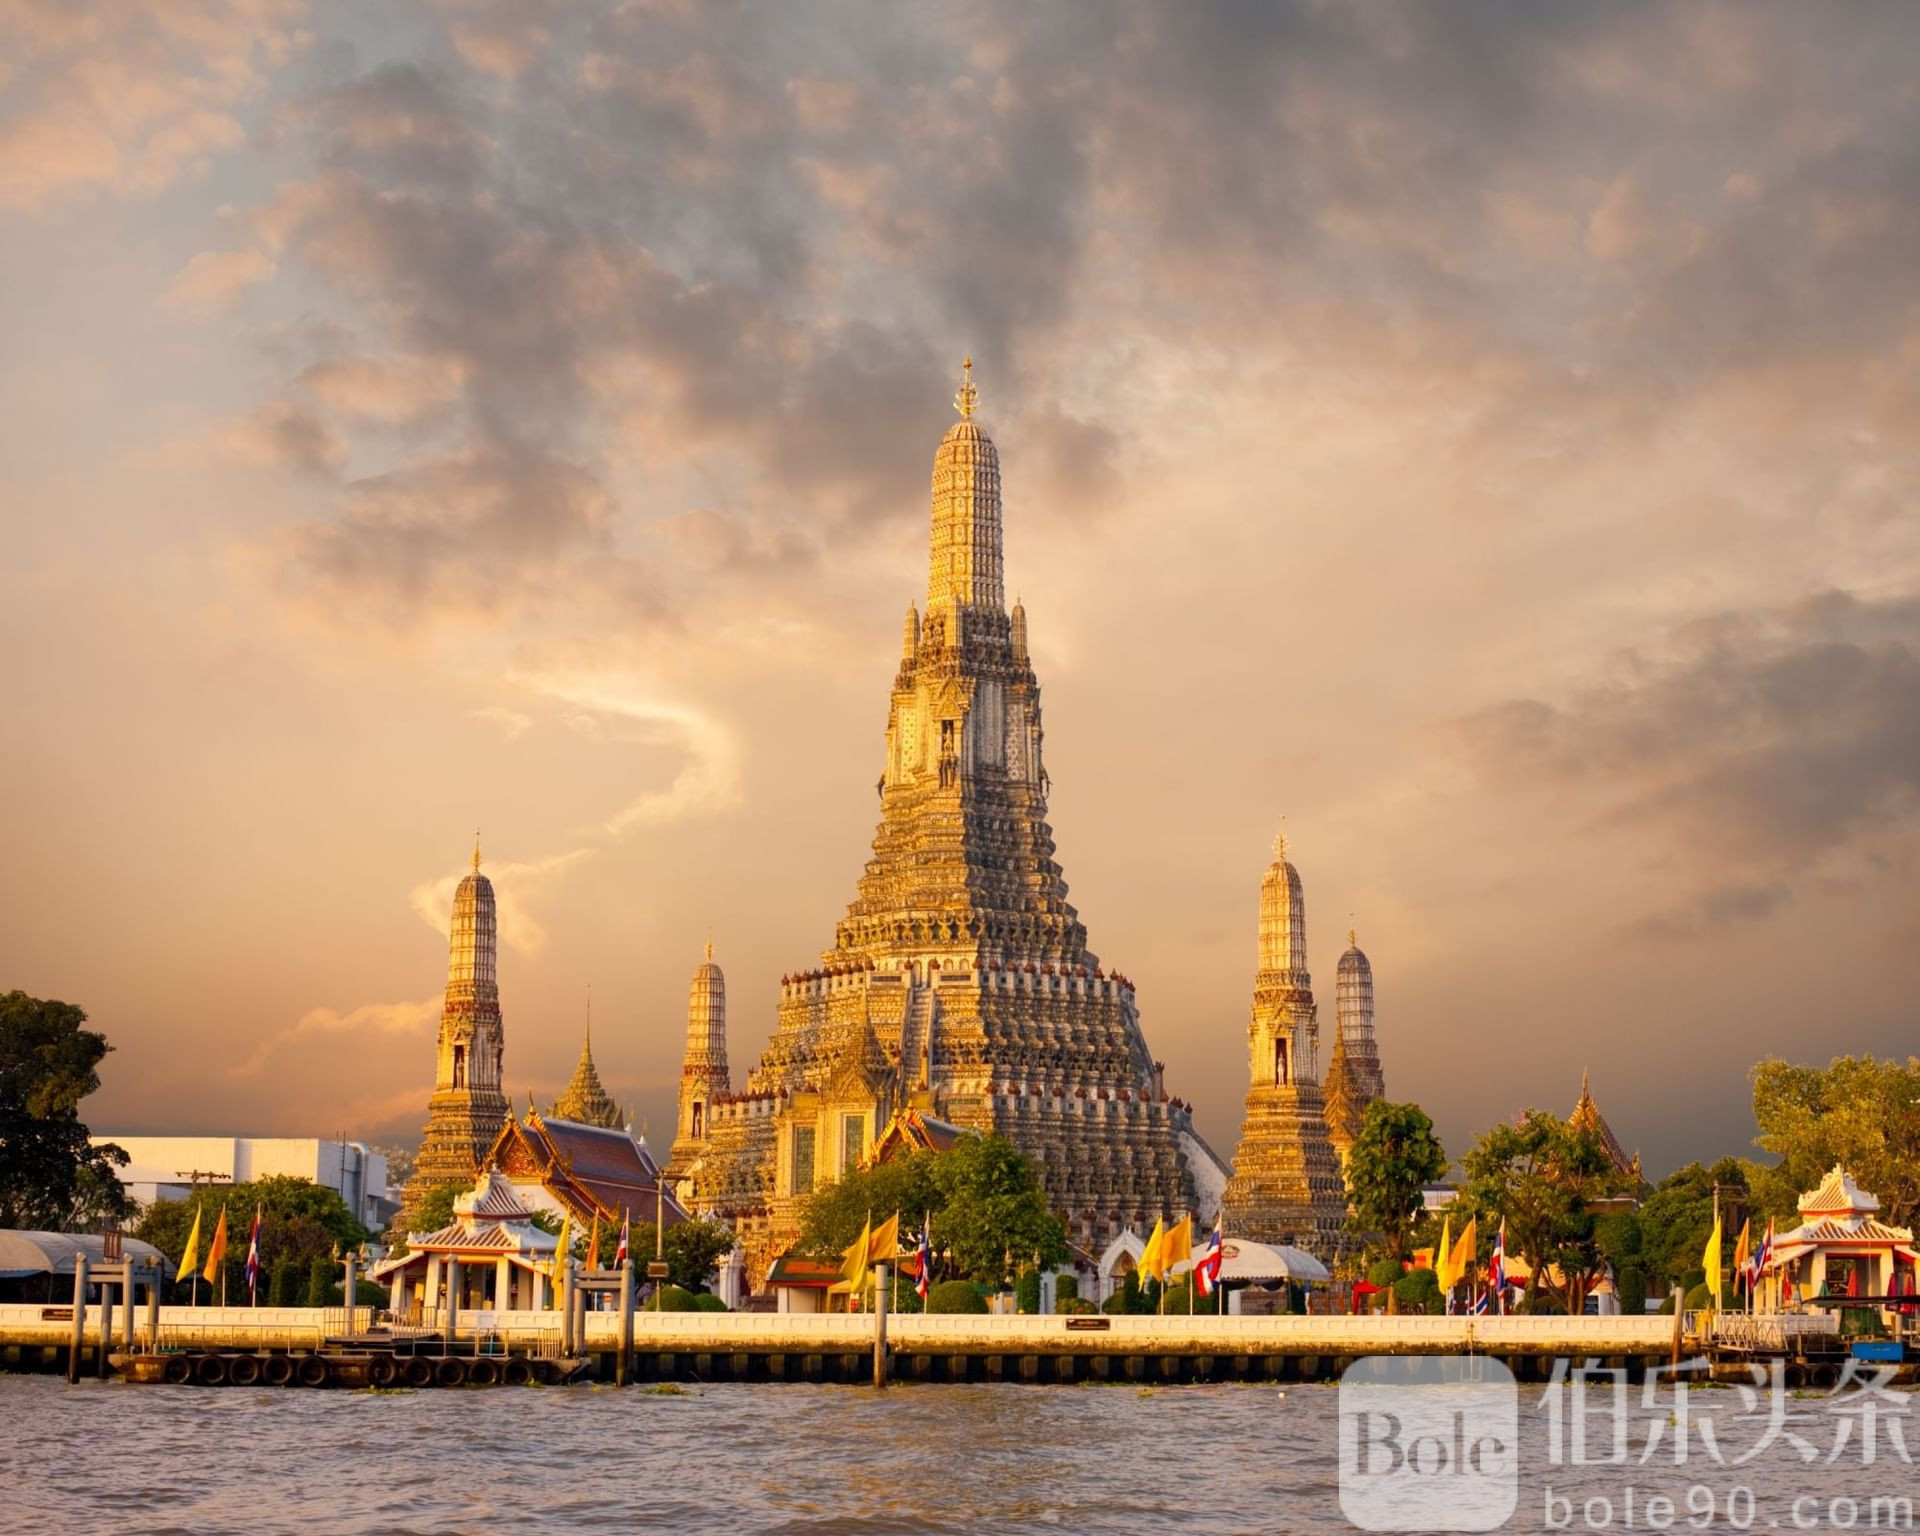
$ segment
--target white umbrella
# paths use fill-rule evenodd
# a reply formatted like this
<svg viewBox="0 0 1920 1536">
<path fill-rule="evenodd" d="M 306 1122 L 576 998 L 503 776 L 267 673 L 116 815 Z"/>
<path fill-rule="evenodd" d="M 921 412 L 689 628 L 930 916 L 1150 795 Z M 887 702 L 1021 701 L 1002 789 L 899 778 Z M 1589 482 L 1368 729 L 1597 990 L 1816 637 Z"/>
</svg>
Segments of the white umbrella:
<svg viewBox="0 0 1920 1536">
<path fill-rule="evenodd" d="M 1322 1262 L 1300 1248 L 1283 1245 L 1273 1246 L 1229 1237 L 1223 1241 L 1221 1275 L 1222 1281 L 1268 1282 L 1281 1281 L 1324 1283 L 1331 1279 L 1330 1272 Z"/>
</svg>

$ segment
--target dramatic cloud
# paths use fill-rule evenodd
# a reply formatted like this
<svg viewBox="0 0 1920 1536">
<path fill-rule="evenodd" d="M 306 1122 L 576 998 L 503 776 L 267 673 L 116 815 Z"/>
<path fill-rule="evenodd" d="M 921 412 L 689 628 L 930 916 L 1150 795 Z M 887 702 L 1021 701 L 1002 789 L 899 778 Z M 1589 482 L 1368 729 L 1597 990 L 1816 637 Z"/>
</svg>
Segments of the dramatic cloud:
<svg viewBox="0 0 1920 1536">
<path fill-rule="evenodd" d="M 1627 833 L 1662 851 L 1691 850 L 1704 868 L 1734 874 L 1705 888 L 1693 914 L 1651 913 L 1640 922 L 1645 933 L 1690 933 L 1698 926 L 1766 918 L 1787 898 L 1786 877 L 1920 812 L 1920 596 L 1873 601 L 1833 591 L 1780 611 L 1716 616 L 1685 625 L 1656 653 L 1624 656 L 1608 681 L 1562 703 L 1515 699 L 1458 721 L 1457 733 L 1480 773 L 1502 792 L 1566 794 L 1570 805 L 1598 807 L 1592 830 L 1611 836 Z"/>
</svg>

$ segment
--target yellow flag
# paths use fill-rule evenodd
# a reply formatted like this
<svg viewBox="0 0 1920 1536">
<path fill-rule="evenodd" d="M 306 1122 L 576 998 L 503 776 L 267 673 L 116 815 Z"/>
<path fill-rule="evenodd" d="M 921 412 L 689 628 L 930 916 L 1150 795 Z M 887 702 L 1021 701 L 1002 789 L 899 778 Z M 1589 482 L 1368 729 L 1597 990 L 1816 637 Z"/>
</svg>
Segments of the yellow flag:
<svg viewBox="0 0 1920 1536">
<path fill-rule="evenodd" d="M 1717 1215 L 1703 1257 L 1703 1264 L 1705 1271 L 1705 1282 L 1713 1298 L 1716 1309 L 1723 1308 L 1723 1289 L 1724 1283 L 1721 1271 L 1722 1265 L 1723 1234 L 1722 1223 Z"/>
<path fill-rule="evenodd" d="M 867 1252 L 867 1263 L 891 1263 L 897 1255 L 899 1223 L 900 1219 L 898 1213 L 872 1231 Z"/>
<path fill-rule="evenodd" d="M 175 1278 L 191 1277 L 199 1261 L 199 1250 L 201 1227 L 201 1208 L 196 1204 L 195 1217 Z"/>
<path fill-rule="evenodd" d="M 227 1211 L 224 1204 L 209 1246 L 207 1260 L 201 1277 L 211 1283 L 218 1277 L 227 1253 Z"/>
<path fill-rule="evenodd" d="M 1470 1273 L 1477 1259 L 1477 1217 L 1471 1218 L 1454 1245 L 1448 1261 L 1448 1274 L 1443 1283 L 1443 1289 L 1451 1289 Z"/>
<path fill-rule="evenodd" d="M 844 1252 L 844 1260 L 841 1273 L 843 1282 L 855 1290 L 864 1286 L 867 1276 L 868 1258 L 873 1234 L 870 1217 L 863 1225 L 860 1235 Z"/>
<path fill-rule="evenodd" d="M 1177 1265 L 1191 1262 L 1192 1232 L 1191 1213 L 1166 1232 L 1162 1240 L 1160 1258 L 1163 1274 L 1170 1274 Z"/>
<path fill-rule="evenodd" d="M 1154 1228 L 1147 1241 L 1137 1267 L 1138 1273 L 1147 1278 L 1159 1278 L 1164 1272 L 1161 1252 L 1165 1237 L 1164 1222 L 1158 1219 Z"/>
<path fill-rule="evenodd" d="M 570 1253 L 571 1233 L 570 1228 L 571 1216 L 570 1209 L 563 1212 L 563 1225 L 558 1238 L 550 1273 L 554 1289 L 555 1305 L 558 1306 L 558 1290 L 563 1280 Z"/>
<path fill-rule="evenodd" d="M 1432 1264 L 1439 1287 L 1443 1293 L 1450 1289 L 1456 1280 L 1450 1271 L 1453 1247 L 1450 1212 L 1443 1217 L 1443 1229 L 1439 1244 L 1433 1251 Z"/>
</svg>

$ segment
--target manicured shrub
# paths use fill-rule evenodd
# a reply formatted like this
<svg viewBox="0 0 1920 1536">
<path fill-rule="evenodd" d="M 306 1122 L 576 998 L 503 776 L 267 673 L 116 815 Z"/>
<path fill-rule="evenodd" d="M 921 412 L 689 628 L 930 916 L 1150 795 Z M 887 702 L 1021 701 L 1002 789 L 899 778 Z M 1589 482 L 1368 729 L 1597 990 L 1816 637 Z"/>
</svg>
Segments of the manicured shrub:
<svg viewBox="0 0 1920 1536">
<path fill-rule="evenodd" d="M 308 1271 L 305 1304 L 310 1307 L 324 1307 L 330 1305 L 336 1298 L 335 1272 L 338 1267 L 329 1257 L 316 1256 L 311 1260 Z"/>
<path fill-rule="evenodd" d="M 648 1309 L 664 1312 L 692 1312 L 701 1310 L 694 1294 L 678 1286 L 669 1284 L 663 1287 L 648 1304 Z"/>
<path fill-rule="evenodd" d="M 284 1259 L 272 1265 L 269 1276 L 267 1304 L 277 1307 L 292 1307 L 300 1305 L 304 1295 L 304 1279 L 299 1268 L 292 1260 Z"/>
<path fill-rule="evenodd" d="M 1399 1307 L 1404 1310 L 1417 1308 L 1427 1312 L 1437 1312 L 1443 1309 L 1444 1299 L 1435 1272 L 1428 1268 L 1416 1268 L 1400 1277 L 1393 1285 L 1393 1291 Z"/>
<path fill-rule="evenodd" d="M 1099 1308 L 1100 1312 L 1107 1315 L 1125 1315 L 1128 1311 L 1127 1298 L 1124 1291 L 1115 1291 Z"/>
<path fill-rule="evenodd" d="M 1644 1316 L 1647 1296 L 1647 1281 L 1645 1272 L 1639 1265 L 1629 1264 L 1621 1267 L 1615 1277 L 1621 1312 L 1626 1316 Z"/>
<path fill-rule="evenodd" d="M 696 1310 L 704 1312 L 725 1312 L 729 1310 L 724 1301 L 719 1297 L 710 1293 L 697 1293 L 694 1298 Z"/>
<path fill-rule="evenodd" d="M 934 1286 L 929 1294 L 927 1312 L 934 1314 L 986 1314 L 989 1310 L 985 1301 L 971 1282 L 964 1280 L 950 1280 Z"/>
<path fill-rule="evenodd" d="M 1079 1286 L 1077 1277 L 1071 1274 L 1060 1274 L 1056 1279 L 1055 1296 L 1057 1309 L 1060 1302 L 1072 1299 L 1077 1299 L 1080 1295 Z"/>
<path fill-rule="evenodd" d="M 1040 1312 L 1041 1276 L 1037 1270 L 1030 1269 L 1019 1276 L 1015 1288 L 1017 1309 L 1019 1313 L 1031 1315 Z"/>
<path fill-rule="evenodd" d="M 1056 1301 L 1056 1315 L 1085 1315 L 1094 1314 L 1097 1310 L 1091 1301 L 1076 1296 L 1058 1297 Z"/>
</svg>

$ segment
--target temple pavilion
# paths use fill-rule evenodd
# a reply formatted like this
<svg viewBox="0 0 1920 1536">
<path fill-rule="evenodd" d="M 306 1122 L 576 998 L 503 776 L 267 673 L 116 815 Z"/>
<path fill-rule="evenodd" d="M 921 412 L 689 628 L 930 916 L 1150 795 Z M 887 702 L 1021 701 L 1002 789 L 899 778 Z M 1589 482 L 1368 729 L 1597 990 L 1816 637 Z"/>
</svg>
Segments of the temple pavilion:
<svg viewBox="0 0 1920 1536">
<path fill-rule="evenodd" d="M 1836 1164 L 1816 1189 L 1799 1197 L 1797 1204 L 1802 1223 L 1790 1231 L 1776 1234 L 1767 1273 L 1775 1301 L 1784 1302 L 1827 1294 L 1879 1297 L 1909 1293 L 1919 1258 L 1912 1229 L 1887 1225 L 1876 1217 L 1881 1203 L 1876 1196 L 1860 1189 L 1844 1166 Z"/>
<path fill-rule="evenodd" d="M 458 1310 L 538 1310 L 552 1305 L 551 1271 L 559 1239 L 532 1224 L 533 1211 L 514 1184 L 496 1168 L 488 1168 L 473 1187 L 455 1198 L 453 1221 L 436 1231 L 408 1233 L 406 1253 L 375 1264 L 369 1277 L 391 1287 L 391 1308 L 396 1317 L 417 1319 L 439 1312 L 449 1304 L 448 1285 L 457 1278 Z"/>
</svg>

